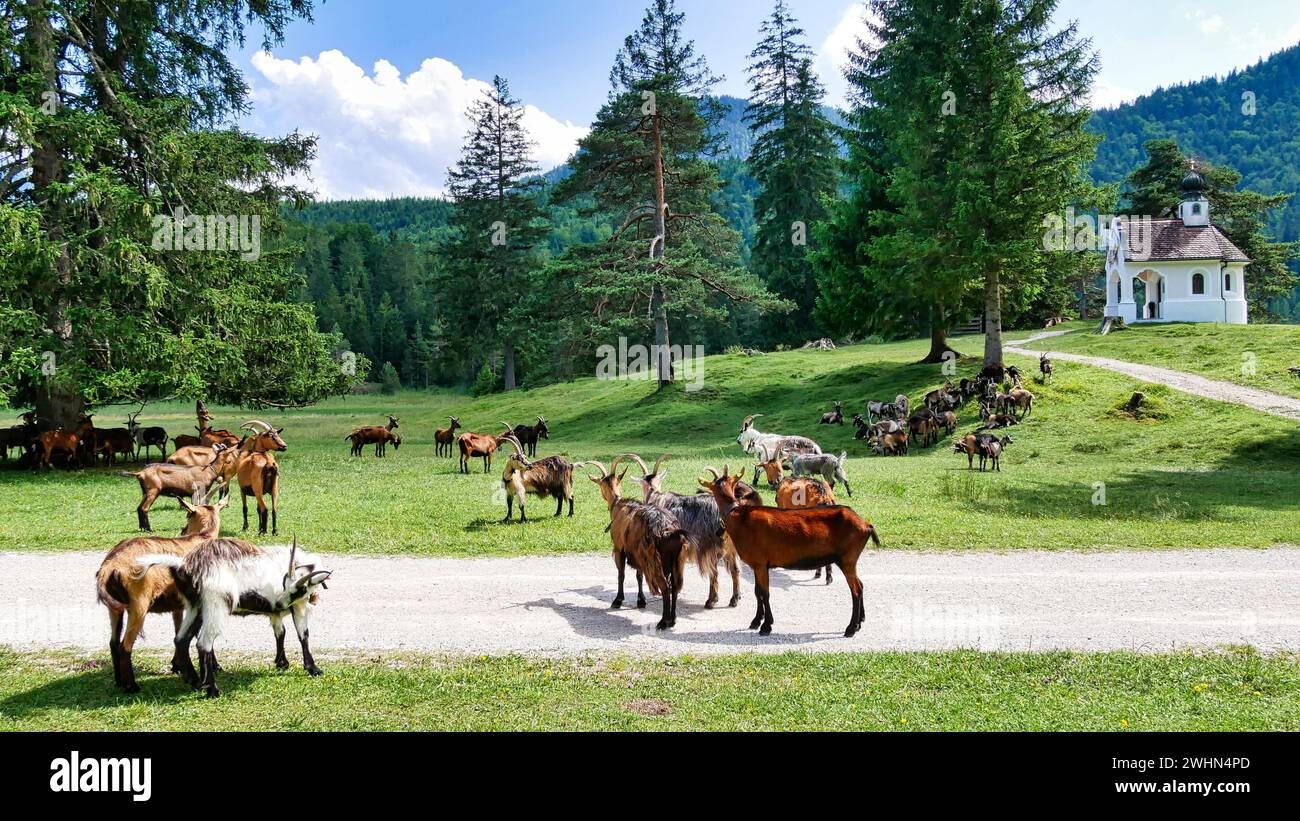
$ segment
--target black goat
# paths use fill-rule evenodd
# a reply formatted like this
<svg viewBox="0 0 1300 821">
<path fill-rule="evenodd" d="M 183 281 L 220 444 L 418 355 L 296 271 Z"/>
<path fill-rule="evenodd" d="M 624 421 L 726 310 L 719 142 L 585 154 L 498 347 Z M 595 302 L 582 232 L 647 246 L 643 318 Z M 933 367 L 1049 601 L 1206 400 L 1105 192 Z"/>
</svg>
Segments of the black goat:
<svg viewBox="0 0 1300 821">
<path fill-rule="evenodd" d="M 536 447 L 539 439 L 549 439 L 549 429 L 547 421 L 544 417 L 539 415 L 535 425 L 518 425 L 513 428 L 513 435 L 524 447 L 528 457 L 536 456 Z"/>
</svg>

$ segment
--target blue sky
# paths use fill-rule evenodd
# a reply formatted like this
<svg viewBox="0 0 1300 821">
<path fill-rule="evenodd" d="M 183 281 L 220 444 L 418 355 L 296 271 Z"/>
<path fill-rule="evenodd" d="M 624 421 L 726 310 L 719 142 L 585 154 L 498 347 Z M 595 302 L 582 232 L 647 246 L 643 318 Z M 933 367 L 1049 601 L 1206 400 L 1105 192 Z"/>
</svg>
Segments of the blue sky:
<svg viewBox="0 0 1300 821">
<path fill-rule="evenodd" d="M 254 110 L 244 123 L 260 133 L 281 133 L 298 128 L 322 139 L 312 184 L 324 197 L 440 194 L 445 167 L 453 162 L 466 126 L 462 110 L 496 72 L 508 78 L 515 93 L 529 108 L 526 120 L 538 145 L 538 162 L 548 167 L 564 160 L 608 91 L 608 70 L 624 36 L 639 23 L 645 1 L 501 0 L 473 3 L 424 0 L 326 0 L 316 11 L 314 23 L 296 23 L 270 55 L 258 55 L 259 36 L 233 55 L 254 90 Z M 1102 56 L 1102 70 L 1094 91 L 1095 105 L 1111 105 L 1168 84 L 1228 72 L 1300 40 L 1300 4 L 1292 0 L 1091 0 L 1061 0 L 1058 21 L 1075 20 Z M 677 0 L 690 37 L 725 81 L 718 90 L 739 96 L 746 92 L 745 70 L 760 20 L 771 10 L 768 0 Z M 844 48 L 853 42 L 861 5 L 845 0 L 787 0 L 818 56 L 818 67 L 835 103 L 843 102 L 844 86 L 837 74 Z"/>
</svg>

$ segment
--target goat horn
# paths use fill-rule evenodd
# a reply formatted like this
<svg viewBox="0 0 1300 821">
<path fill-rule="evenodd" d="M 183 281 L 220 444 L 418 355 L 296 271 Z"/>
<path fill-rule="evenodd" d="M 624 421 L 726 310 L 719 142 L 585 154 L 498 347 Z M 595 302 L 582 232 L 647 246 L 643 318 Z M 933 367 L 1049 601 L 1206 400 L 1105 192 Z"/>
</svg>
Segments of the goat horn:
<svg viewBox="0 0 1300 821">
<path fill-rule="evenodd" d="M 292 538 L 292 543 L 289 564 L 288 576 L 291 580 L 296 566 L 296 533 Z"/>
<path fill-rule="evenodd" d="M 654 474 L 658 474 L 662 465 L 668 458 L 668 454 L 664 453 L 656 460 L 652 473 Z"/>
<path fill-rule="evenodd" d="M 527 463 L 521 444 L 515 436 L 509 435 L 503 440 L 513 446 L 517 456 L 526 463 Z"/>
<path fill-rule="evenodd" d="M 648 477 L 651 474 L 644 461 L 638 454 L 630 453 L 625 455 L 636 462 L 640 468 L 644 476 Z"/>
<path fill-rule="evenodd" d="M 713 467 L 707 466 L 703 469 L 710 473 L 712 477 L 715 481 L 720 478 L 720 474 L 718 470 Z"/>
<path fill-rule="evenodd" d="M 615 473 L 617 469 L 617 465 L 625 458 L 637 458 L 634 454 L 622 454 L 616 457 L 615 457 L 611 464 L 610 469 L 611 474 Z M 637 461 L 641 461 L 638 458 Z"/>
<path fill-rule="evenodd" d="M 608 475 L 608 473 L 603 464 L 598 460 L 593 460 L 583 463 L 584 467 L 595 466 L 600 470 L 601 474 L 599 478 L 603 478 Z"/>
<path fill-rule="evenodd" d="M 251 429 L 255 425 L 261 425 L 264 429 L 260 432 L 264 433 L 270 430 L 271 426 L 267 423 L 259 419 L 254 419 L 246 422 L 239 427 L 242 429 Z"/>
<path fill-rule="evenodd" d="M 760 413 L 761 414 L 755 414 L 745 417 L 745 418 L 742 424 L 742 429 L 747 428 L 751 425 L 753 420 L 764 415 Z"/>
<path fill-rule="evenodd" d="M 501 424 L 503 424 L 507 430 L 512 433 L 514 429 L 508 422 L 502 421 L 501 420 Z"/>
</svg>

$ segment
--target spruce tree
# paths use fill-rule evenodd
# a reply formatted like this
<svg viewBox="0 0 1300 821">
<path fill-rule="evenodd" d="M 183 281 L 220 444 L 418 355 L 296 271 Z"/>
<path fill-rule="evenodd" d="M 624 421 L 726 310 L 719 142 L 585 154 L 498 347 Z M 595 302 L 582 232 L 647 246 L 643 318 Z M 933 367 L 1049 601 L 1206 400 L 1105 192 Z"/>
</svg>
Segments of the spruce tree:
<svg viewBox="0 0 1300 821">
<path fill-rule="evenodd" d="M 833 126 L 822 111 L 823 90 L 811 67 L 811 50 L 802 39 L 804 35 L 783 0 L 779 0 L 760 30 L 761 40 L 750 56 L 750 104 L 744 116 L 755 139 L 749 162 L 751 172 L 762 189 L 754 203 L 756 230 L 750 267 L 776 294 L 796 303 L 796 313 L 769 316 L 765 323 L 767 341 L 790 344 L 822 334 L 812 321 L 818 286 L 807 253 L 811 227 L 827 218 L 825 200 L 834 194 L 837 180 L 837 150 Z"/>
<path fill-rule="evenodd" d="M 516 389 L 516 330 L 505 321 L 511 301 L 520 294 L 528 269 L 538 264 L 538 247 L 547 237 L 546 221 L 536 198 L 543 183 L 531 155 L 534 147 L 522 123 L 523 109 L 511 95 L 506 80 L 498 76 L 482 98 L 474 102 L 468 113 L 471 123 L 457 167 L 448 171 L 448 186 L 457 207 L 451 222 L 457 234 L 448 249 L 452 289 L 461 296 L 453 305 L 462 321 L 469 318 L 476 322 L 465 341 L 501 348 L 504 390 Z"/>
</svg>

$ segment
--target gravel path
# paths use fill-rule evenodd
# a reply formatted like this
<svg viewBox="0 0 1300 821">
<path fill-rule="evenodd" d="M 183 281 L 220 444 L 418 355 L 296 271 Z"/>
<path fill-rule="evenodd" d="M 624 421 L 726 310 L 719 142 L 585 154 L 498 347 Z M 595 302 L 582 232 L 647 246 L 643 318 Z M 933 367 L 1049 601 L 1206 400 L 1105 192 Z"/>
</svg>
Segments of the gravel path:
<svg viewBox="0 0 1300 821">
<path fill-rule="evenodd" d="M 313 621 L 313 643 L 322 649 L 399 650 L 477 654 L 519 653 L 555 656 L 604 651 L 679 654 L 786 651 L 918 650 L 962 647 L 1010 651 L 1059 649 L 1163 651 L 1186 646 L 1249 644 L 1267 651 L 1300 650 L 1300 548 L 1190 550 L 1186 551 L 1089 553 L 1024 551 L 1004 554 L 877 551 L 865 554 L 860 564 L 866 589 L 866 623 L 852 641 L 841 637 L 851 606 L 840 574 L 828 589 L 808 572 L 773 573 L 774 634 L 764 639 L 746 629 L 755 602 L 747 571 L 740 607 L 703 610 L 703 581 L 692 570 L 680 600 L 678 625 L 669 634 L 653 634 L 660 601 L 652 598 L 649 609 L 610 611 L 615 576 L 611 558 L 601 555 L 468 560 L 397 557 L 333 557 L 335 576 Z M 48 554 L 0 553 L 0 643 L 22 648 L 75 647 L 106 652 L 107 620 L 93 596 L 93 575 L 103 555 L 82 552 Z M 222 646 L 272 653 L 272 636 L 264 618 L 235 619 Z M 144 647 L 169 646 L 172 627 L 168 616 L 149 616 Z M 627 600 L 635 603 L 635 580 Z"/>
<path fill-rule="evenodd" d="M 1053 351 L 1049 351 L 1053 359 L 1090 365 L 1122 373 L 1147 382 L 1162 384 L 1190 394 L 1242 405 L 1277 416 L 1300 421 L 1300 399 L 1174 370 L 1113 359 Z M 1005 346 L 1006 351 L 1036 358 L 1041 352 L 1016 346 L 1066 334 L 1073 331 L 1049 331 L 1037 334 Z"/>
</svg>

